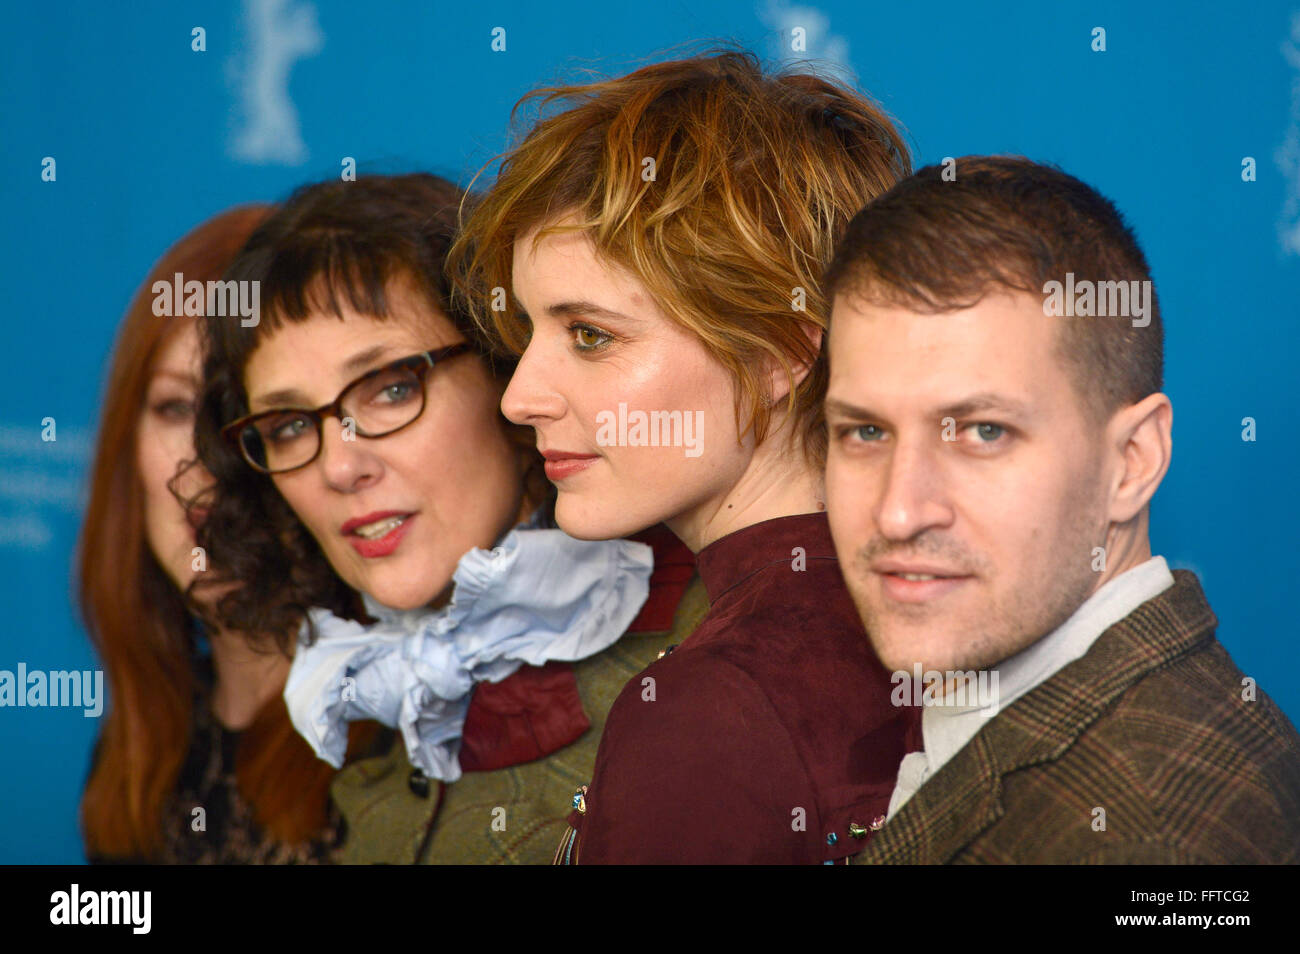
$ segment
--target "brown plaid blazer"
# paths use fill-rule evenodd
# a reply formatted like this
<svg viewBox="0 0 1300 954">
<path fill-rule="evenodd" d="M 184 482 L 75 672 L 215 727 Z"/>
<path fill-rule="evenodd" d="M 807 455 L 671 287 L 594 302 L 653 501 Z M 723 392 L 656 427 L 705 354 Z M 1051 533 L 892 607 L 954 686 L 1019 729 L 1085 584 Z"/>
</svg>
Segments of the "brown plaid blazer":
<svg viewBox="0 0 1300 954">
<path fill-rule="evenodd" d="M 1217 621 L 1193 572 L 1175 571 L 1175 584 L 1105 631 L 1085 654 L 999 713 L 923 786 L 871 840 L 853 863 L 1297 863 L 1300 859 L 1300 737 L 1285 715 L 1261 690 L 1253 701 L 1244 700 L 1243 675 L 1214 636 Z"/>
</svg>

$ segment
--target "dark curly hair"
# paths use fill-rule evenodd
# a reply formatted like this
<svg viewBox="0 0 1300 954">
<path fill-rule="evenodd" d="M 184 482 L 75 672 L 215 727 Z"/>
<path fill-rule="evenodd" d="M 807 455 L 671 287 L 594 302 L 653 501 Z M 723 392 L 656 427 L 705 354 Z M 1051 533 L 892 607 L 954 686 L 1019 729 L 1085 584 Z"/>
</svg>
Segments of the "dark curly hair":
<svg viewBox="0 0 1300 954">
<path fill-rule="evenodd" d="M 345 618 L 367 620 L 358 594 L 335 573 L 314 538 L 283 499 L 268 476 L 255 472 L 220 435 L 223 425 L 249 412 L 243 377 L 247 362 L 258 345 L 284 323 L 305 321 L 320 308 L 341 316 L 340 295 L 358 312 L 381 319 L 389 318 L 388 291 L 395 280 L 407 279 L 476 346 L 494 380 L 507 381 L 515 359 L 490 351 L 471 318 L 451 304 L 444 265 L 465 193 L 449 181 L 430 174 L 360 176 L 354 181 L 329 181 L 300 188 L 250 237 L 222 279 L 260 282 L 259 323 L 245 327 L 240 320 L 209 316 L 205 319 L 203 385 L 195 432 L 196 453 L 216 484 L 186 504 L 203 517 L 197 539 L 206 552 L 210 571 L 198 576 L 190 589 L 237 584 L 216 600 L 208 621 L 246 632 L 255 642 L 269 641 L 286 653 L 308 607 L 324 607 Z M 532 455 L 524 490 L 533 506 L 553 506 L 553 490 L 543 473 L 532 430 L 501 419 L 509 437 Z"/>
</svg>

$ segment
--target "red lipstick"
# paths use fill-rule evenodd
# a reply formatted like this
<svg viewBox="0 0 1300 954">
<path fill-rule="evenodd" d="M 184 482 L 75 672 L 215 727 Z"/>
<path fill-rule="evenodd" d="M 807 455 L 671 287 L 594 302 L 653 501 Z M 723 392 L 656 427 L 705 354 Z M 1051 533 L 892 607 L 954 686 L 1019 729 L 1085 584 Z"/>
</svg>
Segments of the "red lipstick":
<svg viewBox="0 0 1300 954">
<path fill-rule="evenodd" d="M 394 552 L 409 529 L 417 514 L 399 511 L 381 511 L 348 520 L 340 527 L 340 532 L 349 538 L 348 541 L 361 556 L 367 558 L 376 558 L 386 556 Z M 392 520 L 394 525 L 381 536 L 363 536 L 357 533 L 357 529 Z"/>
<path fill-rule="evenodd" d="M 541 452 L 546 462 L 544 469 L 549 480 L 555 482 L 583 471 L 599 458 L 598 455 L 582 454 L 571 452 L 549 450 Z"/>
</svg>

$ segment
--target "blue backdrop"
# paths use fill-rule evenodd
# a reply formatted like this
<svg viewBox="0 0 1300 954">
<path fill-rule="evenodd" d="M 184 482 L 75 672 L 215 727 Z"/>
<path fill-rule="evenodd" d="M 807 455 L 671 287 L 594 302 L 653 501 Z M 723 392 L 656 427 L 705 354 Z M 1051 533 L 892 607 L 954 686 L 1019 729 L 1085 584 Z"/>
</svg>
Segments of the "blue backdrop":
<svg viewBox="0 0 1300 954">
<path fill-rule="evenodd" d="M 509 108 L 529 88 L 590 68 L 615 74 L 681 53 L 678 44 L 711 39 L 737 40 L 773 62 L 796 54 L 842 64 L 904 124 L 921 164 L 970 153 L 1012 152 L 1058 163 L 1116 200 L 1135 226 L 1153 268 L 1167 326 L 1167 389 L 1175 405 L 1175 462 L 1153 505 L 1153 545 L 1174 566 L 1196 569 L 1221 620 L 1219 636 L 1241 667 L 1300 722 L 1295 626 L 1288 601 L 1297 566 L 1295 376 L 1300 258 L 1300 0 L 1253 3 L 1248 9 L 1198 3 L 1003 3 L 983 12 L 964 0 L 917 4 L 721 2 L 369 3 L 296 0 L 151 3 L 4 6 L 0 157 L 6 311 L 0 427 L 0 670 L 88 669 L 96 665 L 70 599 L 70 571 L 107 352 L 130 296 L 161 252 L 196 223 L 236 203 L 277 199 L 302 182 L 337 176 L 347 155 L 364 171 L 431 170 L 464 183 L 507 142 Z M 0 708 L 0 862 L 73 862 L 83 859 L 75 814 L 97 722 L 75 708 Z M 805 29 L 807 54 L 790 51 L 794 27 Z M 57 441 L 40 440 L 44 418 L 56 419 Z M 41 178 L 45 156 L 56 160 L 56 180 Z M 1243 418 L 1256 421 L 1256 441 L 1243 440 Z M 505 28 L 505 50 L 491 49 L 496 27 Z M 193 50 L 195 27 L 203 27 L 206 50 Z M 1105 51 L 1093 50 L 1097 27 L 1105 30 Z M 1248 156 L 1256 167 L 1253 182 L 1242 176 Z"/>
</svg>

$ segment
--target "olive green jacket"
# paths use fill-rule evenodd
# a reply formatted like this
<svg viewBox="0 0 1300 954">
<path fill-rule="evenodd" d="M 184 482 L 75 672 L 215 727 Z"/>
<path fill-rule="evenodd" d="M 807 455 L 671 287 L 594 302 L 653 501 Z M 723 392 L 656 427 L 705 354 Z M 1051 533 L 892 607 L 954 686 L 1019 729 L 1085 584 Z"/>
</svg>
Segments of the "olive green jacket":
<svg viewBox="0 0 1300 954">
<path fill-rule="evenodd" d="M 346 765 L 332 781 L 331 796 L 346 822 L 346 834 L 334 860 L 348 864 L 491 864 L 549 864 L 564 835 L 575 789 L 589 781 L 608 711 L 626 683 L 657 658 L 661 650 L 685 640 L 710 608 L 703 584 L 697 575 L 683 594 L 670 631 L 628 633 L 603 652 L 573 664 L 578 690 L 591 727 L 575 742 L 544 758 L 502 769 L 465 774 L 452 784 L 411 785 L 411 767 L 400 738 L 392 735 L 387 752 Z"/>
</svg>

